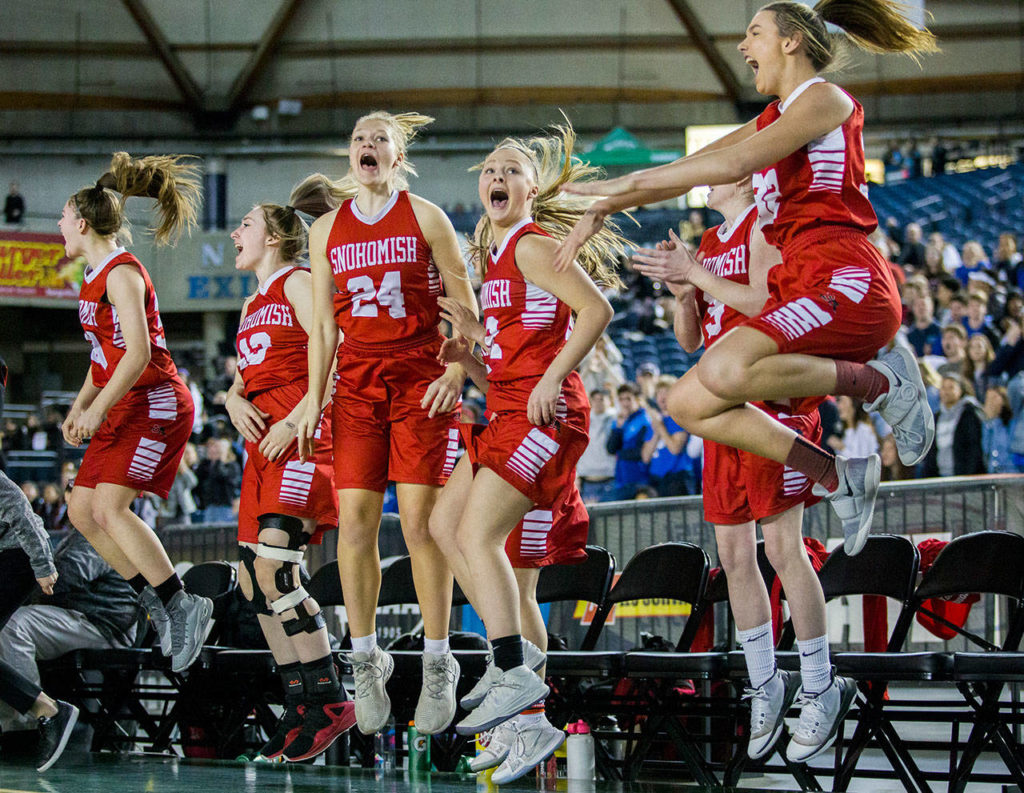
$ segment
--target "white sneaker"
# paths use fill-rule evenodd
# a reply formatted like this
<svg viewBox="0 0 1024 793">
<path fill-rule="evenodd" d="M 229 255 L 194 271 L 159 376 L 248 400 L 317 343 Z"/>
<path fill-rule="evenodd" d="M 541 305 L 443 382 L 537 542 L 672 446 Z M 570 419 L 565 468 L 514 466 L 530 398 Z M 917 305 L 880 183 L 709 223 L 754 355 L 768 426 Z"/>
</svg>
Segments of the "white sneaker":
<svg viewBox="0 0 1024 793">
<path fill-rule="evenodd" d="M 918 364 L 913 352 L 897 344 L 878 360 L 869 362 L 868 365 L 886 376 L 890 385 L 889 391 L 864 407 L 869 411 L 877 411 L 891 427 L 901 462 L 908 467 L 920 462 L 931 448 L 935 434 L 934 416 L 927 400 L 927 395 Z"/>
<path fill-rule="evenodd" d="M 757 688 L 748 688 L 744 690 L 743 699 L 751 699 L 751 719 L 750 736 L 747 753 L 749 758 L 758 759 L 768 754 L 781 734 L 786 713 L 792 705 L 800 686 L 800 675 L 783 670 L 779 670 L 764 684 Z"/>
<path fill-rule="evenodd" d="M 455 691 L 460 672 L 459 664 L 451 652 L 438 655 L 424 652 L 422 661 L 423 665 L 422 687 L 415 713 L 415 726 L 419 733 L 431 735 L 443 732 L 454 718 L 456 711 Z"/>
<path fill-rule="evenodd" d="M 476 707 L 483 699 L 487 691 L 497 678 L 501 671 L 493 664 L 493 654 L 489 653 L 487 657 L 487 664 L 485 672 L 471 690 L 459 700 L 462 708 L 468 711 Z M 546 655 L 539 647 L 523 637 L 522 642 L 525 665 L 535 671 L 541 668 L 546 662 Z"/>
<path fill-rule="evenodd" d="M 469 761 L 470 770 L 477 773 L 499 765 L 504 761 L 510 750 L 515 735 L 511 728 L 516 719 L 512 719 L 502 723 L 490 730 L 486 731 L 480 735 L 480 742 L 483 747 L 482 751 Z"/>
<path fill-rule="evenodd" d="M 178 590 L 167 603 L 166 610 L 169 617 L 171 633 L 171 667 L 173 672 L 182 672 L 190 666 L 198 656 L 213 626 L 213 604 L 211 599 Z"/>
<path fill-rule="evenodd" d="M 526 722 L 519 718 L 510 721 L 513 738 L 511 747 L 505 759 L 492 775 L 492 781 L 496 784 L 505 784 L 521 777 L 552 755 L 565 740 L 565 733 L 550 724 L 542 713 L 538 719 L 532 719 Z"/>
<path fill-rule="evenodd" d="M 476 709 L 456 726 L 456 731 L 462 735 L 473 735 L 494 727 L 520 713 L 523 709 L 548 696 L 549 688 L 537 675 L 524 664 L 512 669 L 501 672 Z"/>
<path fill-rule="evenodd" d="M 852 679 L 834 676 L 831 685 L 819 694 L 811 695 L 801 692 L 797 699 L 797 704 L 802 708 L 798 725 L 787 748 L 787 759 L 793 762 L 806 762 L 817 756 L 829 748 L 836 738 L 840 725 L 850 709 L 857 691 L 856 684 Z"/>
<path fill-rule="evenodd" d="M 353 652 L 350 656 L 355 682 L 355 709 L 357 724 L 360 732 L 367 735 L 374 734 L 383 728 L 391 713 L 391 702 L 386 690 L 386 685 L 392 674 L 395 665 L 392 657 L 375 645 L 370 653 Z"/>
<path fill-rule="evenodd" d="M 140 605 L 147 613 L 158 637 L 161 651 L 165 657 L 170 657 L 172 653 L 172 642 L 170 618 L 162 602 L 152 586 L 148 585 L 138 594 L 138 601 Z"/>
<path fill-rule="evenodd" d="M 878 453 L 865 458 L 853 458 L 835 457 L 839 484 L 836 490 L 830 493 L 818 483 L 813 486 L 812 493 L 828 500 L 841 521 L 844 535 L 844 552 L 852 557 L 861 551 L 869 534 L 880 481 L 881 463 Z"/>
</svg>

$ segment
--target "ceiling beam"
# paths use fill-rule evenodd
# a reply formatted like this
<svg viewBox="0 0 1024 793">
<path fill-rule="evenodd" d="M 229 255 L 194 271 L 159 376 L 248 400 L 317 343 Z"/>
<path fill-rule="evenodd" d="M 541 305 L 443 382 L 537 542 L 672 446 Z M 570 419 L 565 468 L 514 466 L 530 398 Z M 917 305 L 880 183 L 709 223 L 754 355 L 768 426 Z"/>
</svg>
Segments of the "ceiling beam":
<svg viewBox="0 0 1024 793">
<path fill-rule="evenodd" d="M 291 20 L 301 4 L 303 0 L 282 0 L 280 6 L 264 32 L 256 48 L 232 85 L 227 98 L 227 109 L 230 114 L 240 111 L 256 81 L 260 78 L 270 59 L 278 47 L 282 36 Z"/>
<path fill-rule="evenodd" d="M 687 0 L 666 0 L 687 31 L 710 68 L 715 74 L 731 101 L 738 107 L 742 99 L 743 89 L 737 77 L 717 48 L 713 39 L 708 33 Z"/>
<path fill-rule="evenodd" d="M 840 80 L 841 85 L 855 95 L 860 96 L 893 95 L 930 95 L 950 93 L 981 93 L 1014 91 L 1024 89 L 1024 75 L 1020 72 L 1004 72 L 980 74 L 901 78 L 884 78 L 860 82 Z"/>
<path fill-rule="evenodd" d="M 194 116 L 201 116 L 204 110 L 202 92 L 177 55 L 172 49 L 166 37 L 142 0 L 122 0 L 122 2 L 161 61 L 180 92 L 187 108 Z"/>
<path fill-rule="evenodd" d="M 113 110 L 134 111 L 182 111 L 186 109 L 183 102 L 124 96 L 114 96 L 79 94 L 64 92 L 0 91 L 0 110 L 8 111 L 29 110 L 79 110 L 83 109 L 109 111 Z"/>
<path fill-rule="evenodd" d="M 304 108 L 366 108 L 382 106 L 424 106 L 445 107 L 555 105 L 566 107 L 583 104 L 636 103 L 666 103 L 723 100 L 724 94 L 706 91 L 588 86 L 515 86 L 516 87 L 423 89 L 325 93 L 292 97 L 302 101 Z"/>
</svg>

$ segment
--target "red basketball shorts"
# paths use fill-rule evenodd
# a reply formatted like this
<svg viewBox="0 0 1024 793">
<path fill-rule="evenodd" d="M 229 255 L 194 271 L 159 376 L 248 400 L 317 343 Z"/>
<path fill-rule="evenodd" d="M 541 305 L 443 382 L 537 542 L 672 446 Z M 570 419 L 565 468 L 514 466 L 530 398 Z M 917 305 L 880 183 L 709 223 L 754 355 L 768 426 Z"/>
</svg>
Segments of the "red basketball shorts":
<svg viewBox="0 0 1024 793">
<path fill-rule="evenodd" d="M 712 441 L 704 440 L 703 499 L 705 519 L 711 523 L 721 525 L 736 525 L 780 514 L 799 504 L 810 505 L 821 499 L 811 494 L 813 483 L 804 475 L 780 463 Z M 820 418 L 816 411 L 809 414 L 794 416 L 769 414 L 813 443 L 819 443 L 822 436 Z"/>
<path fill-rule="evenodd" d="M 436 358 L 441 343 L 439 337 L 412 348 L 400 349 L 362 346 L 346 341 L 338 352 L 338 374 L 332 411 L 335 479 L 337 489 L 350 488 L 384 492 L 389 481 L 442 486 L 455 466 L 458 446 L 458 410 L 430 418 L 420 403 L 429 385 L 445 372 Z"/>
<path fill-rule="evenodd" d="M 550 565 L 581 562 L 587 558 L 585 550 L 589 529 L 589 516 L 579 492 L 574 483 L 568 492 L 553 505 L 546 508 L 537 508 L 528 513 L 508 537 L 505 544 L 505 550 L 513 568 L 536 568 Z"/>
<path fill-rule="evenodd" d="M 320 544 L 322 533 L 338 528 L 338 496 L 335 488 L 330 418 L 325 409 L 318 429 L 314 456 L 303 463 L 299 459 L 296 445 L 275 461 L 269 461 L 259 452 L 258 444 L 246 442 L 247 460 L 243 474 L 239 512 L 238 542 L 257 543 L 260 516 L 268 513 L 316 519 L 316 531 L 309 543 Z M 270 422 L 282 420 L 305 393 L 297 386 L 287 386 L 256 395 L 252 400 L 259 409 L 271 415 Z"/>
<path fill-rule="evenodd" d="M 101 483 L 115 484 L 167 497 L 192 430 L 194 414 L 194 404 L 189 390 L 177 376 L 161 384 L 129 391 L 111 410 L 90 441 L 75 479 L 76 486 L 92 488 Z"/>
</svg>

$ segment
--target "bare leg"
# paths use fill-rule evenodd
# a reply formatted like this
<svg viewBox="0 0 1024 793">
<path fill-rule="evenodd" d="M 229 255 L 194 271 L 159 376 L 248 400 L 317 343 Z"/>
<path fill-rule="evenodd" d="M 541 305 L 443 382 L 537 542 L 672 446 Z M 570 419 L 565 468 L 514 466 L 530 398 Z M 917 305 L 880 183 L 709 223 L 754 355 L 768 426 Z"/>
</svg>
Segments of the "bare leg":
<svg viewBox="0 0 1024 793">
<path fill-rule="evenodd" d="M 338 565 L 351 635 L 355 637 L 370 636 L 375 630 L 375 616 L 381 576 L 378 535 L 383 503 L 383 493 L 357 489 L 343 489 L 338 491 L 339 500 Z"/>
<path fill-rule="evenodd" d="M 124 578 L 129 580 L 140 572 L 131 563 L 107 532 L 94 520 L 92 506 L 95 493 L 94 489 L 77 486 L 71 492 L 68 504 L 68 512 L 71 522 L 87 539 L 100 556 Z"/>
<path fill-rule="evenodd" d="M 720 562 L 727 577 L 729 599 L 737 629 L 748 630 L 768 622 L 771 618 L 769 597 L 766 586 L 758 568 L 756 554 L 756 529 L 754 521 L 737 525 L 715 525 L 715 534 Z"/>
<path fill-rule="evenodd" d="M 537 585 L 542 568 L 513 568 L 519 595 L 521 628 L 523 637 L 534 644 L 546 654 L 548 646 L 548 634 L 539 605 L 536 598 Z M 536 670 L 541 679 L 545 679 L 546 665 Z"/>
<path fill-rule="evenodd" d="M 437 546 L 445 556 L 450 567 L 464 594 L 473 602 L 474 578 L 460 551 L 456 540 L 458 527 L 473 481 L 472 463 L 465 454 L 459 461 L 439 495 L 429 517 L 429 528 L 430 534 Z"/>
<path fill-rule="evenodd" d="M 431 535 L 429 529 L 429 519 L 441 491 L 440 487 L 418 484 L 398 483 L 396 487 L 403 534 L 410 555 L 414 582 L 424 624 L 425 639 L 442 640 L 448 638 L 451 607 L 453 575 L 444 554 Z"/>
<path fill-rule="evenodd" d="M 827 632 L 825 604 L 821 585 L 804 549 L 801 532 L 803 509 L 801 505 L 761 521 L 767 555 L 781 581 L 785 591 L 798 641 L 821 637 Z"/>
</svg>

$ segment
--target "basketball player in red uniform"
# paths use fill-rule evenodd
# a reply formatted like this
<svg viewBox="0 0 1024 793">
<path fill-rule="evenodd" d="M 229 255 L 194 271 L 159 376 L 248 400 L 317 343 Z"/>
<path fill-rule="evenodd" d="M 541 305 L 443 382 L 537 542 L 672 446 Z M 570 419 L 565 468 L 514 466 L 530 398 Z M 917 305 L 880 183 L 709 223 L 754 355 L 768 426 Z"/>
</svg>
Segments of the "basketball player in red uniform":
<svg viewBox="0 0 1024 793">
<path fill-rule="evenodd" d="M 354 708 L 341 691 L 320 607 L 304 588 L 298 571 L 307 544 L 321 544 L 323 533 L 337 528 L 337 495 L 335 490 L 329 416 L 324 412 L 318 432 L 322 443 L 306 461 L 300 461 L 296 441 L 297 426 L 308 399 L 322 408 L 327 400 L 308 391 L 308 331 L 312 323 L 312 290 L 309 271 L 295 264 L 305 249 L 306 227 L 293 207 L 264 203 L 249 212 L 231 236 L 237 250 L 235 268 L 255 273 L 260 287 L 244 304 L 236 341 L 238 368 L 225 405 L 234 425 L 245 439 L 247 454 L 239 509 L 240 584 L 245 595 L 257 605 L 259 621 L 278 668 L 285 693 L 285 709 L 277 730 L 260 752 L 268 760 L 280 756 L 294 762 L 319 755 L 354 723 Z"/>
<path fill-rule="evenodd" d="M 336 185 L 319 176 L 298 187 L 294 198 L 330 189 L 341 206 L 318 219 L 310 229 L 310 257 L 313 285 L 313 329 L 310 335 L 309 389 L 321 394 L 331 372 L 339 329 L 344 339 L 337 351 L 337 381 L 333 405 L 334 465 L 340 512 L 338 560 L 352 640 L 358 728 L 369 735 L 384 726 L 391 709 L 385 685 L 394 667 L 391 657 L 376 646 L 375 613 L 380 583 L 378 536 L 384 492 L 389 480 L 396 482 L 402 530 L 412 561 L 413 576 L 424 625 L 423 685 L 415 714 L 416 728 L 427 735 L 443 731 L 454 717 L 458 666 L 447 644 L 453 578 L 444 557 L 428 533 L 428 516 L 454 464 L 458 443 L 457 415 L 465 374 L 460 365 L 442 366 L 437 358 L 441 343 L 438 298 L 443 291 L 475 312 L 476 304 L 452 224 L 440 208 L 408 192 L 405 174 L 413 172 L 405 153 L 417 128 L 433 120 L 422 115 L 375 112 L 358 120 L 350 141 L 350 174 Z M 299 433 L 300 450 L 305 454 L 320 420 L 317 405 L 309 403 Z"/>
<path fill-rule="evenodd" d="M 148 274 L 136 258 L 119 245 L 119 236 L 131 239 L 124 229 L 124 200 L 131 196 L 155 197 L 162 220 L 154 235 L 160 245 L 195 223 L 200 193 L 194 167 L 175 157 L 149 157 L 135 161 L 123 152 L 114 155 L 109 172 L 94 185 L 78 191 L 66 202 L 59 224 L 68 257 L 84 256 L 88 264 L 79 296 L 79 317 L 87 340 L 92 344 L 90 371 L 61 428 L 66 441 L 75 446 L 89 440 L 69 501 L 69 517 L 106 561 L 134 586 L 160 634 L 162 651 L 171 657 L 173 671 L 183 671 L 194 661 L 212 624 L 212 601 L 185 592 L 157 535 L 129 509 L 139 491 L 148 491 L 166 499 L 192 428 L 194 405 L 167 349 L 154 288 Z"/>
<path fill-rule="evenodd" d="M 783 261 L 769 276 L 770 299 L 759 316 L 747 319 L 723 338 L 674 386 L 669 410 L 682 425 L 697 435 L 780 462 L 815 481 L 842 520 L 848 554 L 859 552 L 869 531 L 880 474 L 880 458 L 840 459 L 750 404 L 754 401 L 842 394 L 864 401 L 893 427 L 902 462 L 910 466 L 922 459 L 934 438 L 934 424 L 914 354 L 898 345 L 875 362 L 872 356 L 892 339 L 900 323 L 901 303 L 889 266 L 866 238 L 878 223 L 865 193 L 862 108 L 849 94 L 817 76 L 831 62 L 841 38 L 878 52 L 934 52 L 934 36 L 909 24 L 890 0 L 862 0 L 856 3 L 821 0 L 815 8 L 784 0 L 765 5 L 753 18 L 738 48 L 754 71 L 758 92 L 779 97 L 757 118 L 697 154 L 660 167 L 597 184 L 566 187 L 573 192 L 611 196 L 596 204 L 560 250 L 559 265 L 565 267 L 575 249 L 610 212 L 687 192 L 693 185 L 733 183 L 751 174 L 765 239 L 781 250 Z M 832 724 L 848 692 L 842 679 L 821 693 L 805 688 L 801 725 L 787 751 L 793 760 L 811 756 L 826 739 L 821 727 Z M 817 727 L 810 719 L 820 709 Z"/>
<path fill-rule="evenodd" d="M 523 141 L 506 139 L 483 161 L 478 189 L 487 216 L 477 229 L 476 259 L 484 276 L 482 288 L 483 320 L 469 336 L 482 346 L 487 372 L 490 423 L 468 440 L 467 449 L 448 482 L 431 517 L 431 531 L 445 550 L 460 585 L 485 623 L 492 647 L 495 672 L 478 706 L 455 728 L 462 734 L 479 733 L 502 724 L 548 694 L 547 687 L 525 662 L 519 591 L 506 545 L 508 536 L 535 506 L 565 503 L 575 488 L 575 465 L 586 446 L 589 409 L 585 388 L 574 370 L 604 330 L 613 313 L 594 282 L 618 284 L 605 261 L 621 247 L 621 239 L 605 229 L 583 253 L 566 278 L 555 274 L 550 265 L 560 237 L 587 205 L 560 195 L 561 183 L 593 172 L 572 159 L 573 131 L 560 127 L 556 136 Z M 517 718 L 515 745 L 492 778 L 505 783 L 521 775 L 555 750 L 564 737 L 543 718 Z M 444 305 L 457 328 L 460 309 Z"/>
<path fill-rule="evenodd" d="M 803 549 L 801 531 L 804 506 L 817 502 L 807 477 L 779 463 L 705 439 L 703 500 L 705 519 L 714 524 L 721 565 L 726 572 L 737 633 L 745 653 L 751 685 L 746 694 L 752 705 L 748 755 L 755 760 L 768 754 L 781 732 L 783 719 L 803 679 L 811 692 L 827 688 L 831 677 L 824 600 L 820 583 Z M 675 331 L 683 347 L 692 353 L 703 344 L 706 350 L 746 316 L 758 316 L 768 298 L 768 272 L 781 261 L 778 250 L 768 244 L 759 228 L 750 179 L 738 183 L 711 187 L 707 205 L 725 215 L 725 224 L 705 231 L 695 260 L 675 236 L 656 250 L 640 250 L 633 256 L 638 272 L 665 283 L 678 298 Z M 800 676 L 776 669 L 769 596 L 756 561 L 756 522 L 761 522 L 767 555 L 785 589 L 800 652 Z M 808 440 L 818 444 L 822 435 L 816 397 L 757 405 Z M 817 752 L 825 751 L 835 734 L 830 725 L 822 733 L 832 738 L 821 742 Z M 846 713 L 841 709 L 832 723 L 837 723 Z"/>
</svg>

